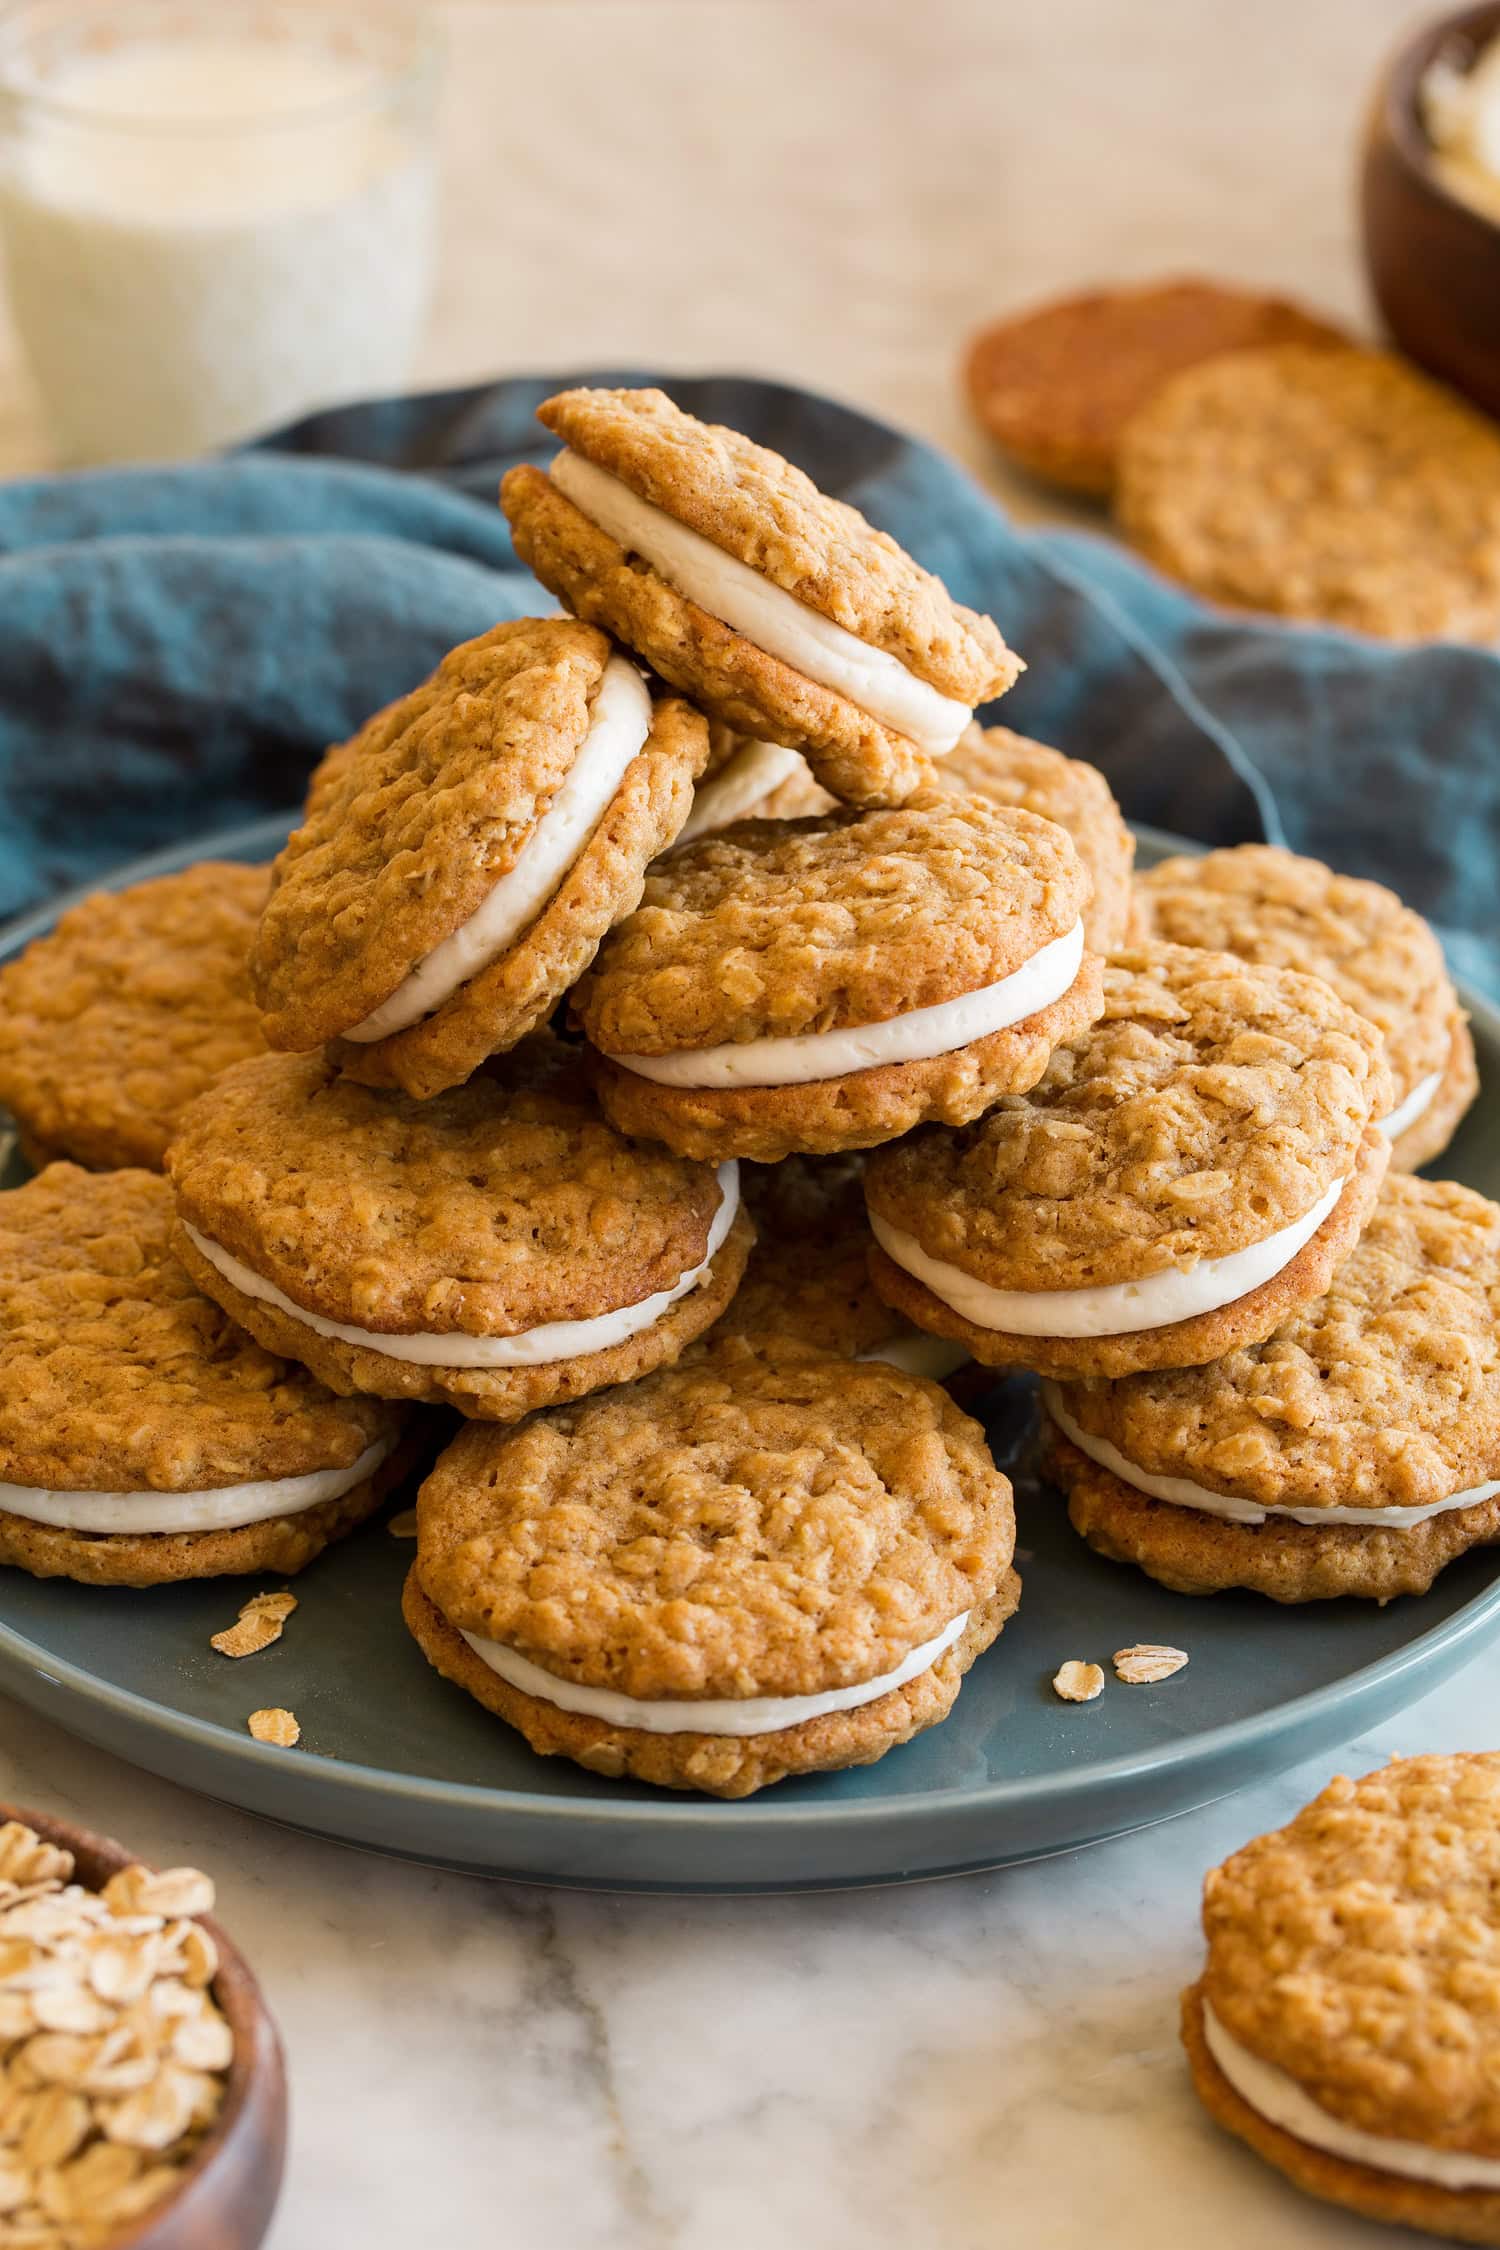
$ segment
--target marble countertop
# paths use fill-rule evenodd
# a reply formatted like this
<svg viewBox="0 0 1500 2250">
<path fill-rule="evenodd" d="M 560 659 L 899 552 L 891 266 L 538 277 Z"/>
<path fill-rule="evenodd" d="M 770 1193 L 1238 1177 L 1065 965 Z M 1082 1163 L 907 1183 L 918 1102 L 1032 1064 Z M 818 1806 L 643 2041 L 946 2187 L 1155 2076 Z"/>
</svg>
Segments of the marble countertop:
<svg viewBox="0 0 1500 2250">
<path fill-rule="evenodd" d="M 541 2250 L 996 2250 L 1262 2249 L 1270 2241 L 1341 2250 L 1402 2239 L 1301 2200 L 1198 2114 L 1178 2056 L 1175 1997 L 1198 1961 L 1197 1902 L 1203 1870 L 1254 1832 L 1283 1820 L 1337 1768 L 1361 1772 L 1393 1751 L 1490 1746 L 1499 1652 L 1369 1740 L 1177 1823 L 1057 1862 L 910 1890 L 744 1901 L 614 1899 L 491 1885 L 384 1862 L 273 1829 L 123 1767 L 0 1699 L 0 1796 L 43 1804 L 127 1837 L 145 1856 L 214 1870 L 224 1918 L 262 1974 L 289 2046 L 294 2106 L 292 2160 L 272 2250 L 446 2250 L 496 2240 Z M 835 391 L 927 433 L 993 474 L 957 403 L 951 367 L 964 332 L 993 309 L 1094 277 L 1199 268 L 1293 289 L 1349 319 L 1362 318 L 1349 175 L 1361 95 L 1409 0 L 1267 0 L 1233 17 L 1198 0 L 1056 0 L 1031 9 L 957 0 L 502 0 L 444 8 L 452 36 L 443 268 L 422 381 L 621 359 L 778 373 Z M 0 331 L 0 472 L 44 465 L 46 439 Z"/>
</svg>

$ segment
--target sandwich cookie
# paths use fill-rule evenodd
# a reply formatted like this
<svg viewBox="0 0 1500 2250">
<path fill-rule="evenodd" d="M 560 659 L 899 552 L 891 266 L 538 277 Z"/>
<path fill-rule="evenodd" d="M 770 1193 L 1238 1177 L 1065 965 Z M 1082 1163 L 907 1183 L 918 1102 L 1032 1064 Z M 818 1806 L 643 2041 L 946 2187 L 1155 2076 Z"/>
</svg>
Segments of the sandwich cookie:
<svg viewBox="0 0 1500 2250">
<path fill-rule="evenodd" d="M 450 1403 L 475 1418 L 506 1420 L 669 1363 L 722 1312 L 741 1276 L 753 1231 L 740 1209 L 736 1167 L 699 1167 L 625 1140 L 597 1115 L 577 1052 L 539 1032 L 466 1083 L 425 1103 L 360 1087 L 321 1058 L 268 1056 L 232 1070 L 188 1112 L 168 1158 L 181 1221 L 178 1251 L 197 1284 L 270 1348 L 299 1358 L 339 1392 Z"/>
<path fill-rule="evenodd" d="M 1305 2192 L 1377 2220 L 1470 2244 L 1500 2243 L 1500 1757 L 1485 1752 L 1397 1759 L 1358 1781 L 1338 1776 L 1283 1829 L 1258 1837 L 1207 1875 L 1202 1905 L 1207 1951 L 1203 1976 L 1182 1998 L 1182 2034 L 1196 2091 L 1212 2117 Z"/>
<path fill-rule="evenodd" d="M 1286 345 L 1220 356 L 1173 378 L 1132 418 L 1121 441 L 1115 509 L 1122 529 L 1156 566 L 1216 602 L 1344 627 L 1396 640 L 1450 639 L 1492 645 L 1500 631 L 1500 433 L 1479 412 L 1390 353 Z"/>
<path fill-rule="evenodd" d="M 1104 777 L 1096 768 L 1003 727 L 980 728 L 977 723 L 967 730 L 941 771 L 943 788 L 969 792 L 1006 809 L 1023 809 L 1053 821 L 1069 832 L 1092 882 L 1092 896 L 1083 916 L 1087 941 L 1095 951 L 1107 952 L 1124 942 L 1129 925 L 1135 841 Z"/>
<path fill-rule="evenodd" d="M 933 790 L 901 808 L 791 822 L 750 822 L 670 853 L 650 871 L 640 908 L 612 934 L 573 999 L 575 1015 L 597 1055 L 596 1083 L 606 1112 L 622 1131 L 660 1140 L 681 1154 L 708 1160 L 740 1155 L 771 1163 L 792 1152 L 833 1153 L 891 1140 L 925 1119 L 970 1120 L 1003 1093 L 1035 1084 L 1057 1042 L 1082 1030 L 1099 1008 L 1099 964 L 1083 940 L 1088 878 L 1067 835 L 1048 821 Z"/>
<path fill-rule="evenodd" d="M 266 868 L 206 862 L 124 890 L 94 894 L 64 914 L 53 929 L 0 972 L 0 1101 L 16 1119 L 21 1149 L 35 1169 L 60 1157 L 100 1170 L 135 1166 L 159 1170 L 178 1115 L 224 1068 L 265 1048 L 248 974 L 248 954 L 269 884 Z"/>
<path fill-rule="evenodd" d="M 575 389 L 544 402 L 538 416 L 565 446 L 546 472 L 526 464 L 508 472 L 500 492 L 519 555 L 566 607 L 633 649 L 663 678 L 732 730 L 803 751 L 816 777 L 836 798 L 859 805 L 899 804 L 931 776 L 929 761 L 952 749 L 977 704 L 1003 693 L 1022 668 L 992 621 L 954 603 L 941 583 L 850 506 L 827 496 L 781 456 L 734 431 L 697 421 L 659 391 Z"/>
<path fill-rule="evenodd" d="M 1258 963 L 1300 968 L 1323 978 L 1348 1004 L 1382 1030 L 1395 1105 L 1379 1122 L 1392 1143 L 1392 1168 L 1412 1171 L 1442 1152 L 1479 1088 L 1475 1057 L 1466 1018 L 1448 977 L 1439 943 L 1426 922 L 1380 884 L 1337 874 L 1323 864 L 1268 845 L 1246 845 L 1192 857 L 1172 857 L 1146 872 L 1136 887 L 1135 932 L 1140 937 L 1221 950 Z"/>
<path fill-rule="evenodd" d="M 742 1165 L 742 1191 L 757 1232 L 742 1284 L 702 1348 L 711 1350 L 726 1333 L 754 1339 L 784 1336 L 825 1353 L 855 1359 L 876 1359 L 939 1382 L 969 1361 L 963 1346 L 920 1332 L 879 1298 L 869 1279 L 870 1230 L 863 1195 L 863 1158 L 854 1155 L 789 1158 L 774 1165 Z"/>
<path fill-rule="evenodd" d="M 605 931 L 637 903 L 645 868 L 685 820 L 708 747 L 706 722 L 679 700 L 653 700 L 638 670 L 596 631 L 569 619 L 510 621 L 453 651 L 421 689 L 374 717 L 352 745 L 329 754 L 314 777 L 307 815 L 274 864 L 272 890 L 250 960 L 270 1046 L 304 1052 L 335 1040 L 335 1057 L 350 1077 L 427 1098 L 465 1080 L 490 1053 L 508 1049 L 544 1018 L 586 966 Z"/>
<path fill-rule="evenodd" d="M 195 1288 L 173 1252 L 171 1193 L 161 1176 L 138 1168 L 93 1174 L 60 1162 L 0 1199 L 0 1560 L 40 1578 L 61 1576 L 96 1585 L 144 1586 L 231 1573 L 298 1571 L 372 1512 L 410 1465 L 397 1409 L 373 1400 L 337 1398 L 299 1364 L 268 1353 Z"/>
<path fill-rule="evenodd" d="M 1197 1365 L 1267 1336 L 1294 1307 L 1322 1294 L 1358 1238 L 1388 1163 L 1389 1143 L 1371 1120 L 1390 1105 L 1380 1034 L 1319 979 L 1181 947 L 1154 947 L 1119 953 L 1106 965 L 1103 1019 L 1059 1050 L 1035 1091 L 1008 1098 L 964 1132 L 927 1131 L 870 1159 L 865 1188 L 877 1245 L 871 1271 L 878 1292 L 920 1327 L 964 1343 L 977 1360 L 1061 1375 L 1123 1375 L 1142 1369 Z"/>
<path fill-rule="evenodd" d="M 1264 1341 L 1233 1349 L 1210 1365 L 1091 1381 L 1044 1384 L 1046 1467 L 1068 1498 L 1073 1526 L 1102 1554 L 1135 1565 L 1178 1592 L 1203 1594 L 1239 1586 L 1287 1603 L 1348 1595 L 1378 1600 L 1426 1591 L 1445 1564 L 1500 1534 L 1500 1208 L 1463 1186 L 1394 1174 L 1387 1179 L 1364 1233 L 1323 1296 L 1294 1309 Z"/>
<path fill-rule="evenodd" d="M 695 793 L 692 809 L 677 840 L 686 843 L 721 830 L 744 818 L 796 818 L 833 809 L 836 801 L 814 781 L 801 753 L 783 746 L 737 735 L 716 723 L 710 727 L 711 757 Z"/>
<path fill-rule="evenodd" d="M 443 1454 L 419 1496 L 417 1557 L 403 1597 L 406 1621 L 432 1665 L 519 1731 L 540 1755 L 563 1755 L 598 1773 L 737 1799 L 784 1777 L 870 1763 L 947 1716 L 968 1666 L 995 1638 L 1018 1602 L 1011 1486 L 994 1466 L 981 1431 L 937 1386 L 876 1364 L 853 1364 L 784 1344 L 770 1353 L 730 1337 L 712 1353 L 623 1390 L 534 1418 L 510 1433 L 471 1425 Z"/>
</svg>

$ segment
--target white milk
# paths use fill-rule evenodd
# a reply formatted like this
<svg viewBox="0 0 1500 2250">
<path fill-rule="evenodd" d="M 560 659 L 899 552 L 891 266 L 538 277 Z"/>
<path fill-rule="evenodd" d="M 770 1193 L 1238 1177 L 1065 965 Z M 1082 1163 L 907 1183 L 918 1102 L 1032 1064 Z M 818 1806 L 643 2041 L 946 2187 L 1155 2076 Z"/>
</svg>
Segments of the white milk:
<svg viewBox="0 0 1500 2250">
<path fill-rule="evenodd" d="M 76 462 L 125 461 L 196 453 L 337 400 L 400 388 L 408 373 L 427 294 L 434 175 L 424 118 L 372 61 L 312 45 L 213 33 L 146 39 L 62 60 L 29 82 L 12 61 L 5 82 L 18 93 L 0 185 L 0 216 L 14 313 L 65 457 Z"/>
</svg>

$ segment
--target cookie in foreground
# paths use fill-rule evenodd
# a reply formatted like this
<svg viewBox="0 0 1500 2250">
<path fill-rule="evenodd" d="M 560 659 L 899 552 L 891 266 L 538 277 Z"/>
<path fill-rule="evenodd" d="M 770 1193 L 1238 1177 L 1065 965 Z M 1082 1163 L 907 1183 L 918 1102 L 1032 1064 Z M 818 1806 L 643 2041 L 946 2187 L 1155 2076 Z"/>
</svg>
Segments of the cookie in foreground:
<svg viewBox="0 0 1500 2250">
<path fill-rule="evenodd" d="M 251 968 L 270 1046 L 301 1053 L 335 1040 L 338 1062 L 353 1077 L 427 1098 L 465 1080 L 489 1054 L 509 1048 L 542 1020 L 586 966 L 605 931 L 637 903 L 646 867 L 685 821 L 709 746 L 705 721 L 677 699 L 653 699 L 637 668 L 592 628 L 564 618 L 513 620 L 454 650 L 420 688 L 372 718 L 357 738 L 327 755 L 315 774 L 305 817 L 273 865 L 273 888 L 252 951 Z"/>
<path fill-rule="evenodd" d="M 1022 668 L 992 621 L 954 602 L 943 585 L 853 508 L 822 493 L 801 470 L 736 431 L 695 420 L 658 390 L 574 389 L 547 400 L 537 412 L 565 447 L 545 471 L 527 464 L 508 471 L 500 492 L 520 558 L 566 607 L 609 632 L 709 715 L 742 734 L 802 751 L 818 781 L 842 801 L 864 805 L 900 803 L 931 776 L 930 760 L 951 750 L 976 705 L 1004 693 Z"/>
<path fill-rule="evenodd" d="M 1294 1310 L 1267 1338 L 1200 1367 L 1044 1386 L 1046 1472 L 1068 1495 L 1071 1521 L 1091 1546 L 1185 1594 L 1245 1588 L 1287 1603 L 1350 1595 L 1382 1601 L 1427 1590 L 1440 1570 L 1467 1550 L 1500 1540 L 1500 1208 L 1466 1187 L 1391 1173 L 1357 1247 L 1334 1275 L 1326 1295 Z"/>
<path fill-rule="evenodd" d="M 1135 840 L 1103 774 L 1091 765 L 1004 727 L 980 728 L 977 723 L 968 730 L 941 770 L 943 788 L 972 793 L 1003 808 L 1025 810 L 1054 821 L 1068 832 L 1091 879 L 1092 894 L 1083 916 L 1087 942 L 1095 951 L 1106 952 L 1123 943 L 1129 927 Z"/>
<path fill-rule="evenodd" d="M 1446 639 L 1491 644 L 1500 632 L 1500 432 L 1477 411 L 1390 353 L 1288 345 L 1221 356 L 1172 379 L 1133 419 L 1123 436 L 1115 505 L 1120 526 L 1152 563 L 1212 600 L 1404 641 Z"/>
<path fill-rule="evenodd" d="M 669 1363 L 719 1315 L 739 1281 L 752 1236 L 733 1165 L 716 1171 L 624 1139 L 597 1114 L 578 1053 L 543 1031 L 485 1067 L 465 1084 L 425 1102 L 358 1086 L 320 1057 L 267 1056 L 228 1073 L 186 1115 L 168 1159 L 181 1222 L 178 1251 L 197 1284 L 268 1348 L 301 1360 L 338 1392 L 448 1403 L 475 1417 L 506 1420 Z"/>
<path fill-rule="evenodd" d="M 1302 2190 L 1367 2217 L 1474 2244 L 1500 2244 L 1500 1756 L 1472 1753 L 1401 1758 L 1357 1781 L 1339 1776 L 1283 1829 L 1260 1836 L 1207 1875 L 1203 1905 L 1207 1955 L 1203 1976 L 1182 1998 L 1182 2032 L 1195 2088 L 1210 2115 Z"/>
<path fill-rule="evenodd" d="M 1336 873 L 1321 862 L 1273 846 L 1252 844 L 1162 861 L 1142 875 L 1135 886 L 1134 935 L 1228 952 L 1258 963 L 1300 969 L 1321 977 L 1382 1032 L 1393 1083 L 1393 1108 L 1377 1122 L 1392 1143 L 1391 1168 L 1412 1171 L 1442 1153 L 1479 1088 L 1474 1050 L 1465 1015 L 1447 973 L 1439 942 L 1427 923 L 1381 884 Z"/>
<path fill-rule="evenodd" d="M 1050 821 L 932 790 L 902 808 L 787 822 L 748 822 L 672 852 L 649 873 L 640 909 L 613 933 L 573 997 L 574 1012 L 595 1053 L 599 1097 L 616 1126 L 700 1159 L 842 1152 L 892 1139 L 929 1118 L 964 1123 L 1004 1093 L 1035 1084 L 1057 1042 L 1074 1035 L 1098 1012 L 1100 966 L 1083 938 L 1089 879 L 1068 836 Z"/>
<path fill-rule="evenodd" d="M 266 868 L 210 861 L 120 891 L 95 893 L 75 906 L 0 973 L 0 1101 L 16 1119 L 22 1151 L 35 1169 L 61 1158 L 93 1168 L 140 1167 L 159 1170 L 178 1115 L 220 1071 L 265 1047 L 249 979 L 248 956 L 269 883 Z"/>
<path fill-rule="evenodd" d="M 171 1193 L 161 1176 L 137 1168 L 99 1174 L 57 1163 L 0 1199 L 0 1558 L 38 1577 L 66 1576 L 89 1584 L 139 1586 L 239 1572 L 294 1573 L 370 1514 L 407 1467 L 399 1410 L 373 1400 L 337 1398 L 297 1362 L 267 1352 L 196 1289 L 174 1254 Z"/>
<path fill-rule="evenodd" d="M 1125 950 L 1106 963 L 1103 1018 L 1059 1048 L 1041 1082 L 958 1132 L 932 1126 L 870 1157 L 865 1188 L 877 1245 L 871 1271 L 879 1294 L 921 1328 L 964 1344 L 978 1361 L 1058 1375 L 1108 1375 L 1199 1364 L 1266 1337 L 1292 1309 L 1322 1294 L 1358 1239 L 1387 1166 L 1390 1146 L 1373 1121 L 1390 1106 L 1379 1033 L 1319 979 L 1190 948 L 1163 946 Z"/>
<path fill-rule="evenodd" d="M 417 1556 L 403 1597 L 406 1621 L 431 1663 L 547 1755 L 563 1755 L 598 1773 L 737 1799 L 784 1777 L 868 1764 L 947 1716 L 970 1664 L 996 1637 L 1018 1601 L 1011 1486 L 993 1464 L 982 1432 L 937 1386 L 875 1363 L 854 1363 L 786 1345 L 771 1353 L 730 1337 L 711 1353 L 627 1388 L 534 1417 L 512 1432 L 470 1425 L 442 1455 L 419 1495 Z"/>
<path fill-rule="evenodd" d="M 963 374 L 972 409 L 999 449 L 1028 473 L 1076 491 L 1104 497 L 1114 488 L 1122 433 L 1131 419 L 1171 376 L 1224 352 L 1277 343 L 1336 344 L 1345 341 L 1334 329 L 1285 299 L 1195 278 L 1092 290 L 1056 299 L 1000 319 L 972 338 Z"/>
</svg>

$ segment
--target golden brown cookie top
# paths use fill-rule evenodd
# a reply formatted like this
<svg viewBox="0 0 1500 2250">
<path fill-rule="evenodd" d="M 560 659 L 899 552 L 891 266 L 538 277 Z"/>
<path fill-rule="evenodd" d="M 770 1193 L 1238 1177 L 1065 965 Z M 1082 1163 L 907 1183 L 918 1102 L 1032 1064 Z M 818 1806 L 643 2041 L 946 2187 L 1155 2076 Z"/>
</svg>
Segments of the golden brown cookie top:
<svg viewBox="0 0 1500 2250">
<path fill-rule="evenodd" d="M 1138 937 L 1229 952 L 1260 964 L 1296 968 L 1324 978 L 1344 1000 L 1381 1030 L 1398 1103 L 1448 1059 L 1457 1004 L 1438 942 L 1428 925 L 1382 884 L 1338 874 L 1322 863 L 1269 845 L 1250 844 L 1194 856 L 1171 857 L 1141 875 L 1136 887 L 1134 931 Z"/>
<path fill-rule="evenodd" d="M 1352 2127 L 1433 2147 L 1500 2159 L 1500 1754 L 1487 1752 L 1400 1758 L 1358 1781 L 1338 1776 L 1285 1827 L 1255 1839 L 1207 1875 L 1202 1913 L 1209 1952 L 1202 1993 L 1225 2030 L 1254 2056 L 1291 2076 L 1328 2115 Z"/>
<path fill-rule="evenodd" d="M 477 911 L 497 882 L 512 869 L 569 771 L 585 735 L 611 648 L 603 633 L 569 618 L 506 622 L 452 651 L 418 690 L 374 716 L 350 747 L 327 755 L 313 780 L 307 815 L 273 865 L 273 889 L 251 955 L 251 971 L 271 1044 L 308 1050 L 360 1023 L 398 988 L 412 968 Z"/>
<path fill-rule="evenodd" d="M 957 1265 L 993 1287 L 1045 1291 L 1124 1282 L 1241 1250 L 1293 1224 L 1354 1169 L 1365 1128 L 1388 1105 L 1390 1089 L 1377 1032 L 1316 978 L 1186 947 L 1126 949 L 1106 964 L 1104 1015 L 1086 1034 L 1056 1050 L 1044 1079 L 1030 1094 L 1007 1096 L 985 1118 L 956 1132 L 934 1128 L 871 1155 L 866 1182 L 869 1206 L 883 1221 L 916 1238 L 928 1256 Z"/>
<path fill-rule="evenodd" d="M 460 1086 L 422 1103 L 402 1094 L 366 1089 L 336 1075 L 322 1057 L 267 1056 L 231 1071 L 187 1113 L 169 1155 L 169 1169 L 184 1219 L 308 1312 L 370 1331 L 504 1336 L 558 1321 L 590 1318 L 669 1289 L 703 1260 L 721 1195 L 714 1171 L 625 1138 L 603 1122 L 588 1093 L 579 1056 L 540 1032 Z"/>
<path fill-rule="evenodd" d="M 1289 342 L 1325 346 L 1346 341 L 1338 331 L 1285 300 L 1196 278 L 1080 292 L 1001 319 L 974 336 L 965 359 L 965 382 L 974 412 L 999 447 L 1030 472 L 1076 490 L 1104 496 L 1114 486 L 1121 435 L 1130 419 L 1174 375 L 1220 353 Z"/>
<path fill-rule="evenodd" d="M 1080 1429 L 1109 1441 L 1132 1463 L 1155 1475 L 1174 1476 L 1266 1506 L 1409 1507 L 1430 1505 L 1500 1476 L 1500 1207 L 1464 1186 L 1391 1174 L 1356 1249 L 1337 1271 L 1325 1296 L 1295 1308 L 1265 1342 L 1234 1350 L 1211 1365 L 1063 1385 L 1061 1402 Z"/>
<path fill-rule="evenodd" d="M 997 1590 L 1015 1544 L 1010 1484 L 994 1467 L 981 1430 L 935 1385 L 875 1363 L 848 1363 L 786 1344 L 770 1353 L 730 1337 L 715 1352 L 634 1385 L 539 1415 L 510 1433 L 471 1424 L 442 1456 L 419 1497 L 420 1583 L 454 1626 L 515 1648 L 560 1677 L 644 1699 L 810 1694 L 877 1678 Z"/>
<path fill-rule="evenodd" d="M 1354 628 L 1393 639 L 1493 639 L 1500 626 L 1500 433 L 1479 413 L 1389 353 L 1286 346 L 1220 357 L 1173 379 L 1133 420 L 1123 438 L 1116 506 L 1123 530 L 1163 569 L 1219 602 Z"/>
<path fill-rule="evenodd" d="M 246 962 L 267 889 L 267 869 L 211 860 L 121 891 L 95 893 L 62 916 L 53 931 L 0 971 L 0 1102 L 12 1110 L 33 1142 L 99 1168 L 135 1165 L 159 1168 L 177 1116 L 221 1070 L 264 1047 Z"/>
<path fill-rule="evenodd" d="M 982 728 L 976 722 L 967 729 L 954 750 L 941 762 L 942 786 L 972 792 L 1003 808 L 1023 809 L 1053 821 L 1070 833 L 1092 881 L 1093 895 L 1084 915 L 1087 940 L 1096 950 L 1107 951 L 1123 942 L 1128 929 L 1135 842 L 1103 774 L 1092 766 L 1002 726 Z"/>
<path fill-rule="evenodd" d="M 352 1465 L 374 1440 L 395 1435 L 400 1415 L 378 1400 L 337 1398 L 300 1366 L 265 1352 L 195 1289 L 171 1252 L 172 1198 L 163 1178 L 141 1169 L 94 1174 L 60 1162 L 0 1200 L 0 1482 L 71 1491 L 192 1491 L 294 1476 Z"/>
<path fill-rule="evenodd" d="M 851 506 L 830 497 L 783 457 L 731 429 L 698 421 L 658 390 L 575 389 L 558 394 L 538 408 L 539 418 L 563 443 L 811 609 L 873 646 L 886 651 L 943 693 L 973 705 L 1003 693 L 1021 669 L 994 622 L 954 602 L 941 582 Z"/>
<path fill-rule="evenodd" d="M 592 1042 L 607 1054 L 655 1054 L 874 1023 L 997 982 L 1075 925 L 1088 895 L 1088 879 L 1071 841 L 1059 827 L 1025 812 L 1002 812 L 977 799 L 926 790 L 900 809 L 832 814 L 794 822 L 746 821 L 672 851 L 652 867 L 638 910 L 610 932 L 574 997 L 578 1017 Z"/>
<path fill-rule="evenodd" d="M 869 1279 L 868 1258 L 871 1236 L 863 1195 L 863 1157 L 857 1154 L 821 1157 L 793 1156 L 773 1165 L 746 1164 L 740 1169 L 744 1202 L 755 1222 L 757 1237 L 743 1281 L 713 1335 L 787 1336 L 822 1351 L 856 1357 L 906 1332 L 904 1321 L 878 1298 Z"/>
</svg>

